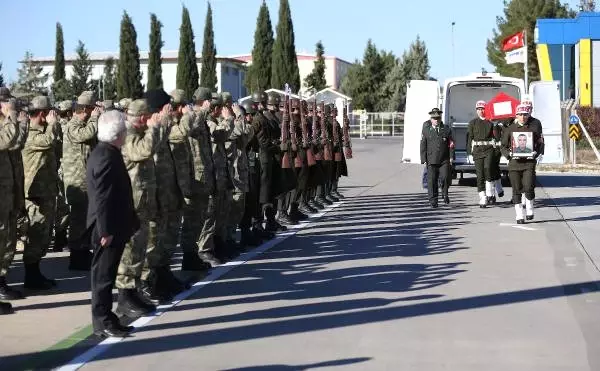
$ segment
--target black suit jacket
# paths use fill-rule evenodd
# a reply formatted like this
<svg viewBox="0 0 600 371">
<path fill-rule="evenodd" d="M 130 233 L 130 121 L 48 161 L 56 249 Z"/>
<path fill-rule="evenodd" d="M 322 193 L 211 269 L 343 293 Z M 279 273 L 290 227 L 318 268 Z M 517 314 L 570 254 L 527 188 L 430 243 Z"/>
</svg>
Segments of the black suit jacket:
<svg viewBox="0 0 600 371">
<path fill-rule="evenodd" d="M 438 124 L 439 129 L 437 130 L 431 125 L 423 125 L 420 147 L 421 157 L 421 163 L 427 163 L 433 165 L 439 165 L 445 163 L 454 158 L 454 144 L 450 127 L 441 123 Z"/>
<path fill-rule="evenodd" d="M 86 180 L 88 191 L 87 230 L 91 231 L 95 227 L 100 237 L 113 236 L 115 240 L 126 242 L 141 226 L 134 207 L 131 183 L 120 149 L 106 143 L 99 143 L 89 156 L 87 163 Z"/>
</svg>

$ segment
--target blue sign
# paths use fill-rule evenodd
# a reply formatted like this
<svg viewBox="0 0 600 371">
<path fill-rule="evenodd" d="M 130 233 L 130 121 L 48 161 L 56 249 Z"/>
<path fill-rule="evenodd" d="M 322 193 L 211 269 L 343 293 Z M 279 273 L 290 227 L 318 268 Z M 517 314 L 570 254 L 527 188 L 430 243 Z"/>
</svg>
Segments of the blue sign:
<svg viewBox="0 0 600 371">
<path fill-rule="evenodd" d="M 574 115 L 571 115 L 569 119 L 570 124 L 579 124 L 579 120 L 578 116 Z"/>
</svg>

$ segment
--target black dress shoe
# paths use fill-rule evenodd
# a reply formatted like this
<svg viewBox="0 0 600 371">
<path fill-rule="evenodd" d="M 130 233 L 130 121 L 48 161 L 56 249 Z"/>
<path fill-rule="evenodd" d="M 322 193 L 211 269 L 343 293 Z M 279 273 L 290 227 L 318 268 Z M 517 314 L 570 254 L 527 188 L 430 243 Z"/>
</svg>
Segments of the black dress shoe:
<svg viewBox="0 0 600 371">
<path fill-rule="evenodd" d="M 431 205 L 431 207 L 435 209 L 436 208 L 438 208 L 438 203 L 436 202 L 432 202 Z"/>
<path fill-rule="evenodd" d="M 17 300 L 24 299 L 24 296 L 22 292 L 15 289 L 7 285 L 5 277 L 0 277 L 0 300 Z"/>
<path fill-rule="evenodd" d="M 336 190 L 337 191 L 333 191 L 332 193 L 336 198 L 340 199 L 344 199 L 346 197 L 340 193 Z"/>
<path fill-rule="evenodd" d="M 330 194 L 327 194 L 325 198 L 332 203 L 336 203 L 340 200 Z"/>
<path fill-rule="evenodd" d="M 6 302 L 0 302 L 0 315 L 14 314 L 14 311 L 11 304 Z"/>
<path fill-rule="evenodd" d="M 450 204 L 450 200 L 448 196 L 444 196 L 444 203 L 446 204 Z"/>
<path fill-rule="evenodd" d="M 103 330 L 96 330 L 94 331 L 94 335 L 95 335 L 102 338 L 115 337 L 124 338 L 128 336 L 129 336 L 130 332 L 124 330 L 115 326 L 116 327 L 101 329 Z"/>
<path fill-rule="evenodd" d="M 522 219 L 518 219 L 517 222 L 517 224 L 525 224 L 525 221 Z"/>
<path fill-rule="evenodd" d="M 333 202 L 329 200 L 325 197 L 318 197 L 317 200 L 317 202 L 321 204 L 326 206 L 328 205 L 332 205 L 333 203 Z"/>
<path fill-rule="evenodd" d="M 321 203 L 315 200 L 310 200 L 308 203 L 308 205 L 312 207 L 318 211 L 319 210 L 321 210 L 325 208 L 325 206 Z"/>
</svg>

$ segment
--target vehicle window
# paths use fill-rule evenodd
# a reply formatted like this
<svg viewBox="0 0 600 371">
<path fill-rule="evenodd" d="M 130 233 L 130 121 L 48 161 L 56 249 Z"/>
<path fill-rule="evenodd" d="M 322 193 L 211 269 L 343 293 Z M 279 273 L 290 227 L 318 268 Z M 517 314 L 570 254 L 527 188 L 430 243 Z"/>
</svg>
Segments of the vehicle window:
<svg viewBox="0 0 600 371">
<path fill-rule="evenodd" d="M 502 92 L 520 100 L 519 88 L 514 85 L 498 83 L 488 83 L 468 83 L 451 86 L 446 94 L 447 100 L 446 107 L 449 120 L 448 124 L 459 123 L 467 123 L 471 120 L 476 117 L 475 107 L 475 103 L 479 100 L 489 101 L 499 93 Z"/>
</svg>

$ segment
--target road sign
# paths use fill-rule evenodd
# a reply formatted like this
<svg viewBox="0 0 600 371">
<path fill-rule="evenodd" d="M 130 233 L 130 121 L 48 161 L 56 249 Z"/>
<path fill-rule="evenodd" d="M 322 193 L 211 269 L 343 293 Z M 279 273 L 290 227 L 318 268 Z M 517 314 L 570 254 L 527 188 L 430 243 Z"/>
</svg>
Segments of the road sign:
<svg viewBox="0 0 600 371">
<path fill-rule="evenodd" d="M 581 136 L 581 130 L 578 124 L 571 124 L 569 127 L 569 137 L 574 140 L 580 140 Z"/>
<path fill-rule="evenodd" d="M 569 123 L 572 125 L 576 125 L 580 123 L 579 117 L 576 115 L 571 115 L 569 119 Z"/>
</svg>

